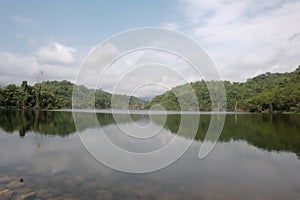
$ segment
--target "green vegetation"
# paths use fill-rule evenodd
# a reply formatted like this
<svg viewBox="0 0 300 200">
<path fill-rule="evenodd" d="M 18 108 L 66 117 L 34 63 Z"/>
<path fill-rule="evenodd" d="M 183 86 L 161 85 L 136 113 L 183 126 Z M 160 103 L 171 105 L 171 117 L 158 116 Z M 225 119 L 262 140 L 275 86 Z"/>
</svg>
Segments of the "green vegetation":
<svg viewBox="0 0 300 200">
<path fill-rule="evenodd" d="M 235 82 L 223 81 L 226 93 L 227 103 L 227 111 L 239 111 L 262 112 L 292 112 L 290 113 L 300 112 L 300 65 L 296 70 L 290 73 L 266 73 L 249 79 L 245 82 L 241 83 Z M 148 108 L 156 104 L 160 104 L 165 107 L 166 110 L 185 110 L 180 105 L 177 99 L 184 98 L 179 95 L 185 96 L 184 92 L 186 85 L 182 85 L 176 87 L 169 91 L 152 99 L 152 101 L 145 107 Z M 202 80 L 196 82 L 190 83 L 198 99 L 199 106 L 199 110 L 204 111 L 211 111 L 211 101 L 208 89 L 207 84 L 213 85 L 217 81 L 210 81 L 206 82 Z M 191 98 L 185 98 L 185 104 L 191 104 L 188 107 L 194 106 Z M 220 109 L 223 105 L 223 102 L 220 102 Z"/>
<path fill-rule="evenodd" d="M 82 85 L 77 86 L 68 81 L 48 81 L 40 82 L 32 86 L 28 85 L 27 81 L 23 81 L 19 87 L 14 84 L 8 85 L 0 89 L 0 108 L 24 109 L 25 108 L 48 109 L 60 109 L 72 107 L 72 93 L 74 88 L 77 96 L 76 108 L 93 108 L 92 100 L 95 98 L 95 108 L 100 109 L 110 109 L 108 108 L 126 109 L 129 101 L 129 109 L 148 109 L 156 104 L 160 104 L 167 110 L 195 110 L 206 111 L 210 111 L 212 103 L 217 104 L 220 109 L 225 108 L 225 102 L 211 102 L 210 95 L 218 95 L 216 94 L 210 94 L 208 90 L 207 83 L 212 87 L 218 86 L 218 81 L 207 81 L 203 80 L 175 87 L 173 89 L 155 97 L 145 107 L 145 101 L 132 96 L 120 95 L 113 95 L 100 89 L 96 91 L 94 96 L 94 91 Z M 223 82 L 225 88 L 227 101 L 226 106 L 227 111 L 273 112 L 300 113 L 300 65 L 295 71 L 288 73 L 265 73 L 249 79 L 243 83 L 224 81 Z M 192 88 L 198 100 L 198 106 L 193 99 L 188 88 Z"/>
<path fill-rule="evenodd" d="M 47 81 L 38 83 L 33 86 L 28 85 L 27 81 L 22 82 L 21 86 L 17 86 L 13 84 L 8 85 L 3 88 L 0 88 L 0 108 L 21 109 L 31 108 L 42 109 L 55 109 L 72 108 L 72 98 L 73 88 L 77 91 L 77 95 L 84 97 L 88 97 L 89 102 L 79 100 L 76 105 L 79 108 L 92 108 L 92 98 L 95 90 L 93 90 L 81 85 L 76 87 L 73 83 L 63 80 L 65 81 Z M 106 109 L 111 108 L 111 99 L 114 98 L 114 108 L 125 108 L 129 100 L 129 109 L 142 109 L 144 106 L 144 101 L 132 96 L 131 97 L 124 95 L 113 95 L 109 93 L 102 90 L 96 90 L 95 95 L 95 108 L 100 109 Z M 81 98 L 85 100 L 87 98 Z"/>
</svg>

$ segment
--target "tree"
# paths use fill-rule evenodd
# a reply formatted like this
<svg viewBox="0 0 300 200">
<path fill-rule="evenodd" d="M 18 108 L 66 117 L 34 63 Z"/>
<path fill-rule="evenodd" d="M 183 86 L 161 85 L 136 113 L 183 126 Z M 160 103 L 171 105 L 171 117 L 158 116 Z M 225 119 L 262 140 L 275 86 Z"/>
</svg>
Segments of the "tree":
<svg viewBox="0 0 300 200">
<path fill-rule="evenodd" d="M 35 86 L 36 96 L 35 98 L 36 100 L 35 108 L 40 108 L 40 104 L 42 96 L 43 90 L 43 85 L 42 83 L 45 77 L 44 72 L 42 70 L 38 71 L 35 75 L 36 79 L 36 83 L 37 82 Z"/>
</svg>

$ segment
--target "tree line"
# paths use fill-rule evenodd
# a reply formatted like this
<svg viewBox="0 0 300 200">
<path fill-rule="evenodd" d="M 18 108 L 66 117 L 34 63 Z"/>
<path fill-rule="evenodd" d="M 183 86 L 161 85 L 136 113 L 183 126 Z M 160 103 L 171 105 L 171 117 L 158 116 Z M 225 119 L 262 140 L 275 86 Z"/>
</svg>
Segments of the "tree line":
<svg viewBox="0 0 300 200">
<path fill-rule="evenodd" d="M 31 108 L 40 109 L 57 109 L 72 108 L 72 93 L 75 89 L 77 97 L 76 108 L 88 108 L 107 109 L 112 108 L 112 98 L 114 103 L 114 108 L 123 109 L 147 109 L 156 104 L 160 104 L 167 110 L 185 110 L 185 108 L 195 108 L 195 103 L 187 92 L 187 86 L 191 86 L 198 100 L 198 105 L 200 111 L 210 111 L 213 103 L 217 103 L 221 111 L 223 107 L 228 111 L 272 112 L 300 112 L 300 65 L 295 71 L 287 73 L 265 73 L 249 79 L 245 82 L 239 82 L 221 81 L 224 85 L 226 93 L 226 102 L 211 102 L 211 95 L 207 86 L 208 84 L 213 85 L 219 81 L 206 81 L 202 80 L 175 87 L 171 90 L 164 93 L 165 94 L 155 96 L 149 103 L 134 96 L 118 95 L 113 95 L 100 89 L 95 91 L 82 85 L 77 86 L 68 81 L 47 81 L 39 82 L 32 86 L 25 81 L 19 86 L 14 84 L 10 84 L 0 89 L 0 108 L 23 109 Z M 181 100 L 181 105 L 178 101 Z"/>
<path fill-rule="evenodd" d="M 27 83 L 27 81 L 23 81 L 20 87 L 14 84 L 10 84 L 0 89 L 0 108 L 19 109 L 68 109 L 72 108 L 72 99 L 73 89 L 76 90 L 76 95 L 79 95 L 78 100 L 80 101 L 76 103 L 77 108 L 92 108 L 93 106 L 97 109 L 107 109 L 111 108 L 111 99 L 113 98 L 115 103 L 114 108 L 128 108 L 128 100 L 129 102 L 129 109 L 142 109 L 145 102 L 137 98 L 132 96 L 120 95 L 113 95 L 100 89 L 96 90 L 90 89 L 82 85 L 77 86 L 69 81 L 64 80 L 62 81 L 44 81 L 36 84 L 32 86 Z M 92 105 L 92 97 L 94 97 L 95 105 Z"/>
<path fill-rule="evenodd" d="M 249 78 L 246 82 L 239 82 L 221 81 L 224 85 L 226 93 L 226 111 L 239 111 L 262 112 L 300 112 L 300 65 L 295 71 L 288 73 L 267 73 L 259 75 L 253 78 Z M 179 99 L 184 99 L 184 104 L 189 104 L 189 106 L 184 105 L 183 107 L 192 107 L 194 103 L 191 98 L 186 97 L 185 90 L 187 84 L 175 87 L 171 90 L 164 93 L 153 98 L 146 108 L 149 108 L 156 104 L 160 104 L 167 110 L 183 110 L 178 100 Z M 219 81 L 206 81 L 202 80 L 197 82 L 187 83 L 192 87 L 197 98 L 200 111 L 210 111 L 212 104 L 209 91 L 207 85 L 208 84 L 213 85 L 213 83 Z M 220 111 L 225 103 L 220 101 Z"/>
</svg>

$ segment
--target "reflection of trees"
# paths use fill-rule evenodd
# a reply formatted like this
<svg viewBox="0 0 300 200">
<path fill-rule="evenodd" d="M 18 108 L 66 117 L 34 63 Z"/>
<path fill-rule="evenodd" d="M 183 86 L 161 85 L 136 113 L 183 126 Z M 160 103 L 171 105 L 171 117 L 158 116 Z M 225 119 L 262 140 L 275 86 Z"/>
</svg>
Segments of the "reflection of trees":
<svg viewBox="0 0 300 200">
<path fill-rule="evenodd" d="M 35 137 L 33 143 L 34 141 L 34 145 L 38 150 L 40 148 L 43 142 L 43 135 L 38 133 L 35 133 Z"/>
<path fill-rule="evenodd" d="M 24 137 L 26 133 L 30 132 L 34 132 L 39 134 L 48 135 L 58 135 L 63 137 L 76 132 L 76 130 L 73 119 L 72 112 L 41 111 L 35 110 L 0 110 L 0 127 L 8 133 L 19 132 L 20 137 Z M 98 113 L 97 116 L 98 123 L 92 123 L 90 119 L 94 117 L 94 115 L 90 113 L 80 113 L 82 119 L 83 119 L 82 123 L 84 128 L 82 130 L 90 128 L 95 128 L 99 125 L 103 127 L 111 124 L 115 124 L 115 120 L 112 114 L 104 113 Z M 118 123 L 128 123 L 132 120 L 133 121 L 137 121 L 143 119 L 149 119 L 149 116 L 145 115 L 130 115 L 130 117 L 126 114 L 118 115 Z"/>
<path fill-rule="evenodd" d="M 257 147 L 270 151 L 288 151 L 293 152 L 300 156 L 300 134 L 298 133 L 300 129 L 300 115 L 280 115 L 258 114 L 242 114 L 240 115 L 227 115 L 225 124 L 221 135 L 219 141 L 224 142 L 228 142 L 232 140 L 243 140 Z M 37 133 L 37 137 L 35 142 L 37 146 L 41 144 L 44 139 L 38 134 L 47 135 L 57 135 L 63 137 L 76 132 L 72 114 L 71 112 L 65 112 L 18 110 L 0 110 L 0 127 L 8 133 L 19 132 L 20 137 L 24 137 L 28 131 Z M 91 119 L 94 115 L 90 113 L 82 113 L 83 117 L 82 125 L 82 130 L 90 128 L 95 128 L 99 125 L 102 127 L 117 123 L 112 114 L 104 113 L 97 113 L 97 124 L 91 123 Z M 165 124 L 157 115 L 150 118 L 157 124 L 162 125 L 173 133 L 177 134 L 181 119 L 181 115 L 168 115 Z M 198 131 L 195 139 L 199 141 L 203 141 L 210 122 L 210 115 L 201 115 L 200 118 Z M 132 114 L 129 118 L 127 114 L 120 114 L 118 117 L 118 123 L 131 123 L 131 121 L 150 120 L 149 115 L 142 115 Z M 192 139 L 192 135 L 190 131 L 190 127 L 195 126 L 195 121 L 193 115 L 189 115 L 190 122 L 185 124 L 181 129 L 180 136 Z"/>
<path fill-rule="evenodd" d="M 231 140 L 244 140 L 248 143 L 260 148 L 270 151 L 288 151 L 296 153 L 300 158 L 300 136 L 299 132 L 300 128 L 300 116 L 298 115 L 252 114 L 242 114 L 240 115 L 227 115 L 223 130 L 221 135 L 218 141 L 224 142 L 228 142 Z M 201 115 L 200 119 L 198 132 L 195 138 L 196 140 L 203 141 L 209 125 L 210 119 L 210 115 Z M 164 127 L 170 130 L 171 132 L 176 133 L 180 124 L 180 115 L 170 115 Z M 189 124 L 186 124 L 186 132 L 182 135 L 189 138 L 189 134 L 188 130 Z M 193 123 L 191 119 L 191 125 Z M 237 119 L 239 123 L 236 123 Z"/>
<path fill-rule="evenodd" d="M 72 113 L 66 112 L 52 112 L 32 110 L 0 110 L 0 125 L 2 129 L 9 133 L 13 133 L 15 131 L 19 132 L 20 137 L 24 137 L 27 132 L 33 132 L 41 134 L 66 136 L 67 135 L 75 132 L 75 127 L 73 122 Z"/>
</svg>

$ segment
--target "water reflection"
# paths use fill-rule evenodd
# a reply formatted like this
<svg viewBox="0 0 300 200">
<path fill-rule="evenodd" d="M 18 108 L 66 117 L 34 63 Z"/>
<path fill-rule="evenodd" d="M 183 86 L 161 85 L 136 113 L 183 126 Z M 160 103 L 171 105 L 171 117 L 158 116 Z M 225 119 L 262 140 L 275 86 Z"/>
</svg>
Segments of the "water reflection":
<svg viewBox="0 0 300 200">
<path fill-rule="evenodd" d="M 209 156 L 202 160 L 197 158 L 200 146 L 203 140 L 210 121 L 210 115 L 201 115 L 199 123 L 199 130 L 191 147 L 177 162 L 167 168 L 153 173 L 138 175 L 127 174 L 115 171 L 99 163 L 88 154 L 78 139 L 73 121 L 72 112 L 2 111 L 0 113 L 0 194 L 8 190 L 13 191 L 11 200 L 28 193 L 39 199 L 200 199 L 300 199 L 300 165 L 299 154 L 300 134 L 300 115 L 267 115 L 257 114 L 227 115 L 224 128 L 218 143 Z M 107 113 L 98 113 L 97 118 L 100 125 L 106 132 L 108 137 L 119 145 L 133 151 L 137 149 L 128 145 L 132 141 L 125 136 L 120 136 L 119 131 L 111 114 Z M 167 115 L 167 121 L 163 126 L 163 137 L 153 138 L 152 145 L 148 144 L 137 145 L 137 147 L 149 151 L 167 143 L 177 133 L 181 118 L 177 115 Z M 80 131 L 91 136 L 96 128 L 93 123 L 89 120 L 90 114 L 86 113 Z M 133 121 L 140 125 L 146 125 L 150 119 L 148 115 L 133 115 L 131 117 Z M 189 134 L 189 125 L 187 125 L 180 134 L 181 141 L 186 142 L 194 139 Z M 128 128 L 133 122 L 128 121 L 128 116 L 119 115 L 120 127 L 126 126 Z M 161 121 L 154 117 L 153 121 L 157 127 L 162 126 Z M 25 183 L 18 183 L 22 177 Z M 195 123 L 191 114 L 191 124 Z"/>
<path fill-rule="evenodd" d="M 300 116 L 298 115 L 244 114 L 238 115 L 232 114 L 226 116 L 226 121 L 221 135 L 219 139 L 220 142 L 229 142 L 233 140 L 243 140 L 252 145 L 268 151 L 286 151 L 295 153 L 300 157 Z M 76 132 L 76 130 L 71 112 L 24 111 L 0 110 L 0 127 L 7 133 L 13 133 L 17 131 L 22 138 L 29 132 L 37 133 L 35 142 L 36 146 L 42 146 L 42 135 L 49 135 L 65 137 Z M 118 115 L 118 122 L 124 129 L 131 126 L 131 119 L 138 124 L 146 124 L 151 120 L 157 124 L 158 129 L 161 126 L 173 134 L 177 134 L 181 119 L 180 115 L 173 114 L 167 116 L 166 122 L 162 125 L 160 118 L 154 116 L 150 119 L 149 115 L 137 114 L 131 114 L 129 118 L 125 113 Z M 191 136 L 190 128 L 195 122 L 191 120 L 190 124 L 187 124 L 179 134 L 189 139 L 194 139 L 198 141 L 203 141 L 210 122 L 210 115 L 201 115 L 199 123 L 199 128 L 196 137 Z M 110 130 L 105 132 L 112 133 L 118 132 L 115 126 L 115 120 L 112 114 L 106 113 L 97 113 L 97 118 L 100 126 Z M 82 131 L 93 128 L 97 128 L 95 124 L 90 121 L 91 114 L 85 112 L 82 123 Z M 119 134 L 108 134 L 111 140 L 117 142 L 117 140 L 124 141 L 124 137 Z"/>
<path fill-rule="evenodd" d="M 17 131 L 19 132 L 20 137 L 24 137 L 28 132 L 35 132 L 40 134 L 49 135 L 58 135 L 63 137 L 74 133 L 76 129 L 74 125 L 72 115 L 66 112 L 49 112 L 45 111 L 23 110 L 0 110 L 0 126 L 5 132 L 10 133 Z"/>
</svg>

